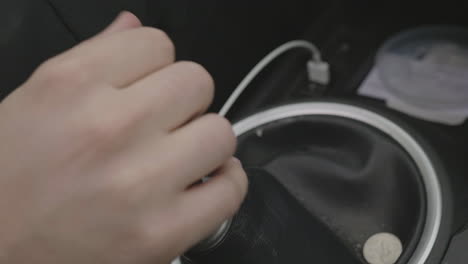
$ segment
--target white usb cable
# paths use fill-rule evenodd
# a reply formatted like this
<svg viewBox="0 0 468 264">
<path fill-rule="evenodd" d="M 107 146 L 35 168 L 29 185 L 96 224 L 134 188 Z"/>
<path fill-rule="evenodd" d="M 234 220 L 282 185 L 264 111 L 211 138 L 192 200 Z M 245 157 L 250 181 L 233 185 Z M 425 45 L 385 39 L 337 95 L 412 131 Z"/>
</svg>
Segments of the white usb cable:
<svg viewBox="0 0 468 264">
<path fill-rule="evenodd" d="M 177 259 L 171 262 L 171 264 L 182 264 L 180 258 L 177 258 Z"/>
<path fill-rule="evenodd" d="M 309 50 L 311 54 L 311 58 L 307 65 L 308 76 L 310 81 L 325 85 L 329 83 L 330 79 L 330 73 L 329 64 L 323 61 L 322 60 L 320 50 L 313 44 L 304 40 L 295 40 L 286 43 L 275 49 L 257 64 L 242 81 L 234 91 L 221 109 L 218 115 L 225 116 L 240 96 L 248 86 L 257 76 L 265 68 L 274 60 L 287 51 L 297 48 L 303 48 Z"/>
</svg>

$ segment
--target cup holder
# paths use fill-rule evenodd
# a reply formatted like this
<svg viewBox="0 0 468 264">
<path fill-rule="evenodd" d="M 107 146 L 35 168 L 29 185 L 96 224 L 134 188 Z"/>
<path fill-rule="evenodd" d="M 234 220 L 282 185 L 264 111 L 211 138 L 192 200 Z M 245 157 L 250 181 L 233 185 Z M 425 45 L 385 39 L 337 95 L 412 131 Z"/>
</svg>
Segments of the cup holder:
<svg viewBox="0 0 468 264">
<path fill-rule="evenodd" d="M 409 263 L 414 264 L 439 263 L 447 244 L 450 204 L 445 191 L 444 175 L 436 158 L 422 141 L 403 126 L 380 114 L 355 105 L 332 102 L 312 102 L 282 106 L 256 114 L 237 123 L 234 128 L 238 137 L 237 157 L 241 159 L 247 170 L 250 180 L 249 193 L 240 211 L 233 220 L 225 239 L 218 247 L 206 252 L 191 256 L 195 263 L 257 264 L 286 263 L 365 263 L 378 264 Z M 369 245 L 370 238 L 385 234 L 400 243 L 400 249 L 396 250 L 382 240 L 375 245 Z"/>
</svg>

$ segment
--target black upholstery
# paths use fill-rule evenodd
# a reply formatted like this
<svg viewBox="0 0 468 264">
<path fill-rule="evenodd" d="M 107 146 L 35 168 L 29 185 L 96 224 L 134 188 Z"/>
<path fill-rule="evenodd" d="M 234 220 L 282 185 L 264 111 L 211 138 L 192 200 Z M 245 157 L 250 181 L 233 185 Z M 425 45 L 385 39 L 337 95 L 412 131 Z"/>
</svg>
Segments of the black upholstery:
<svg viewBox="0 0 468 264">
<path fill-rule="evenodd" d="M 218 250 L 199 259 L 201 263 L 224 263 L 308 263 L 312 260 L 316 263 L 365 263 L 362 254 L 362 248 L 368 237 L 381 232 L 389 232 L 398 236 L 403 243 L 405 252 L 399 263 L 406 263 L 419 239 L 425 218 L 425 196 L 420 174 L 409 155 L 395 142 L 377 130 L 358 122 L 338 117 L 310 116 L 287 119 L 269 124 L 240 136 L 237 155 L 246 167 L 257 168 L 249 171 L 251 184 L 249 197 L 235 221 L 228 239 Z"/>
</svg>

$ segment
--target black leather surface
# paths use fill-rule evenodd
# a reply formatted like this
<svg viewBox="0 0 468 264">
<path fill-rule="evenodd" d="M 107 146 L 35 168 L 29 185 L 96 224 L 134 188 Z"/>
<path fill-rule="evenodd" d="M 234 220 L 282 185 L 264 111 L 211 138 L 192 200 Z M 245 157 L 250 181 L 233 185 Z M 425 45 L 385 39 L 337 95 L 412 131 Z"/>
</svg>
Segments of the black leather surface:
<svg viewBox="0 0 468 264">
<path fill-rule="evenodd" d="M 38 65 L 47 59 L 76 44 L 76 41 L 62 22 L 57 16 L 53 7 L 43 0 L 2 0 L 0 3 L 0 101 L 25 81 Z"/>
</svg>

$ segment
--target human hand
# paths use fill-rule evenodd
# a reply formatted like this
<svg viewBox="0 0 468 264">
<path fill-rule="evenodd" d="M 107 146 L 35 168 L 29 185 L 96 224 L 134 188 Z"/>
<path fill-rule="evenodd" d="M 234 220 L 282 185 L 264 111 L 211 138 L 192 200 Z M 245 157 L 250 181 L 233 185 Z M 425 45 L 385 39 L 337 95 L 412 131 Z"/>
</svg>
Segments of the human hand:
<svg viewBox="0 0 468 264">
<path fill-rule="evenodd" d="M 133 15 L 125 12 L 103 33 L 44 63 L 29 80 L 0 104 L 0 262 L 14 264 L 26 263 L 47 264 L 107 264 L 167 263 L 208 235 L 234 214 L 245 196 L 247 180 L 239 162 L 232 158 L 236 143 L 232 128 L 228 121 L 214 114 L 203 115 L 213 98 L 213 80 L 201 66 L 191 62 L 174 62 L 174 46 L 162 31 L 143 27 Z M 215 177 L 203 184 L 193 185 L 209 173 Z"/>
</svg>

